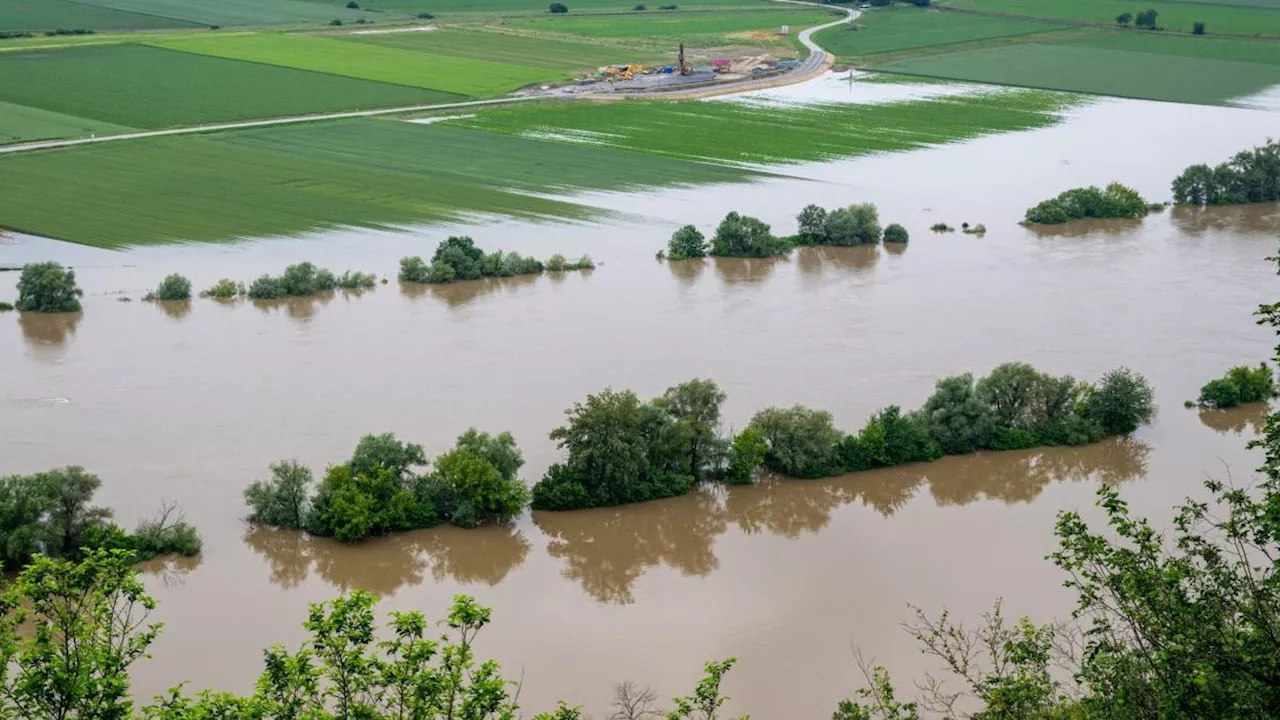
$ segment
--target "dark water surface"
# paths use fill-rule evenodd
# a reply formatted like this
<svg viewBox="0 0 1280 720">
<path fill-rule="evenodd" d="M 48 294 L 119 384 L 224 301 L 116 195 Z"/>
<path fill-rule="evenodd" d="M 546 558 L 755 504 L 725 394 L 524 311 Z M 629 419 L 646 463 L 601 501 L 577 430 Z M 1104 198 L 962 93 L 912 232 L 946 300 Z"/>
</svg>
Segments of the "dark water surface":
<svg viewBox="0 0 1280 720">
<path fill-rule="evenodd" d="M 726 687 L 734 710 L 760 718 L 826 717 L 858 681 L 849 645 L 855 642 L 905 680 L 930 668 L 899 628 L 909 602 L 970 617 L 1004 596 L 1006 612 L 1047 620 L 1071 610 L 1059 576 L 1045 560 L 1058 510 L 1089 507 L 1097 482 L 1120 482 L 1139 512 L 1163 516 L 1209 474 L 1247 480 L 1258 459 L 1243 449 L 1262 411 L 1199 412 L 1181 407 L 1205 381 L 1233 365 L 1269 358 L 1273 339 L 1250 315 L 1278 295 L 1273 268 L 1262 259 L 1275 251 L 1280 208 L 1259 206 L 1154 215 L 1142 221 L 1090 223 L 1040 234 L 1014 225 L 1024 208 L 1067 187 L 1121 180 L 1160 200 L 1171 177 L 1187 163 L 1219 160 L 1273 132 L 1275 114 L 1152 103 L 1106 102 L 1081 110 L 1063 126 L 923 152 L 796 168 L 808 179 L 595 199 L 630 216 L 607 226 L 500 223 L 399 234 L 350 232 L 222 247 L 186 246 L 108 253 L 20 237 L 0 246 L 0 264 L 53 257 L 75 265 L 87 294 L 83 315 L 0 315 L 0 473 L 80 463 L 105 479 L 100 497 L 129 526 L 168 499 L 179 501 L 207 540 L 202 559 L 159 566 L 149 578 L 167 627 L 136 679 L 144 696 L 181 680 L 246 692 L 259 671 L 262 646 L 300 641 L 307 604 L 358 587 L 383 595 L 385 608 L 419 608 L 438 618 L 454 593 L 472 593 L 496 610 L 480 648 L 525 681 L 521 700 L 534 713 L 566 698 L 604 716 L 613 682 L 652 684 L 662 697 L 689 692 L 705 659 L 739 657 Z M 1150 377 L 1162 409 L 1156 423 L 1133 436 L 1082 448 L 984 454 L 821 481 L 780 480 L 620 509 L 524 516 L 510 527 L 428 530 L 351 546 L 243 525 L 241 491 L 278 459 L 297 458 L 317 470 L 344 458 L 364 433 L 392 431 L 438 454 L 467 426 L 512 431 L 524 450 L 531 482 L 559 455 L 547 436 L 571 403 L 610 384 L 650 396 L 693 376 L 714 378 L 728 393 L 726 426 L 741 427 L 758 408 L 797 402 L 829 409 L 847 430 L 887 403 L 918 407 L 940 375 L 988 369 L 1010 359 L 1089 379 L 1124 364 Z M 367 292 L 274 303 L 196 301 L 178 306 L 115 302 L 122 290 L 134 298 L 176 269 L 203 288 L 224 275 L 245 280 L 299 260 L 391 274 L 404 253 L 426 254 L 449 230 L 470 232 L 480 245 L 540 255 L 590 253 L 604 265 L 594 272 L 404 289 L 394 282 Z M 691 221 L 708 230 L 731 208 L 758 214 L 786 233 L 801 205 L 870 201 L 913 234 L 908 248 L 808 249 L 787 260 L 658 264 L 651 257 L 676 225 Z M 938 221 L 986 223 L 985 237 L 927 232 Z"/>
</svg>

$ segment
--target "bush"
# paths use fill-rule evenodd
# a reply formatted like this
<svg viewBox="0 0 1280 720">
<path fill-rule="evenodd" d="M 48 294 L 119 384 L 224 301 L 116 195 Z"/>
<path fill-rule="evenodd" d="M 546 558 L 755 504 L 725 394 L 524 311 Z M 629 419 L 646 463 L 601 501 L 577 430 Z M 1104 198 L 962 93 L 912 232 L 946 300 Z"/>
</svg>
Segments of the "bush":
<svg viewBox="0 0 1280 720">
<path fill-rule="evenodd" d="M 1193 22 L 1193 34 L 1198 35 L 1204 35 L 1206 27 L 1204 22 Z"/>
<path fill-rule="evenodd" d="M 907 243 L 909 239 L 908 231 L 899 224 L 893 223 L 884 228 L 883 239 L 885 243 Z"/>
<path fill-rule="evenodd" d="M 970 227 L 966 224 L 962 231 L 965 234 L 984 235 L 986 231 L 985 225 L 980 223 Z"/>
<path fill-rule="evenodd" d="M 591 257 L 584 253 L 578 260 L 565 266 L 565 270 L 591 270 L 596 267 Z"/>
<path fill-rule="evenodd" d="M 194 526 L 184 521 L 181 513 L 175 505 L 166 505 L 155 519 L 144 521 L 139 524 L 133 535 L 133 547 L 139 560 L 151 559 L 160 555 L 173 554 L 190 557 L 199 554 L 202 548 L 202 541 Z"/>
<path fill-rule="evenodd" d="M 375 274 L 348 270 L 336 279 L 336 285 L 341 288 L 348 289 L 374 288 L 378 282 Z"/>
<path fill-rule="evenodd" d="M 250 298 L 263 300 L 278 299 L 286 296 L 287 294 L 281 281 L 277 278 L 264 274 L 250 284 L 247 293 Z"/>
<path fill-rule="evenodd" d="M 1065 191 L 1055 198 L 1044 201 L 1026 211 L 1025 222 L 1037 224 L 1060 224 L 1073 219 L 1090 218 L 1139 218 L 1148 214 L 1150 205 L 1136 190 L 1117 183 L 1112 183 L 1102 190 L 1094 186 Z"/>
<path fill-rule="evenodd" d="M 0 312 L 9 312 L 14 310 L 15 308 L 13 304 L 8 302 L 0 302 Z"/>
<path fill-rule="evenodd" d="M 510 433 L 503 433 L 495 437 L 472 428 L 459 438 L 454 449 L 438 457 L 434 463 L 435 469 L 427 480 L 436 502 L 436 511 L 440 517 L 462 527 L 474 527 L 483 522 L 494 520 L 504 522 L 517 515 L 528 505 L 531 496 L 527 485 L 516 475 L 523 464 L 523 459 Z"/>
<path fill-rule="evenodd" d="M 989 445 L 991 450 L 1007 450 L 1028 449 L 1036 447 L 1042 444 L 1035 433 L 1025 428 L 1013 428 L 1001 426 L 996 428 Z"/>
<path fill-rule="evenodd" d="M 935 232 L 954 232 L 955 229 L 944 222 L 939 222 L 932 225 L 930 229 Z"/>
<path fill-rule="evenodd" d="M 762 258 L 789 253 L 790 247 L 786 241 L 772 235 L 770 226 L 756 218 L 742 215 L 736 212 L 729 212 L 719 225 L 711 242 L 711 255 L 729 257 Z"/>
<path fill-rule="evenodd" d="M 1149 9 L 1144 11 L 1139 11 L 1136 16 L 1134 23 L 1137 28 L 1144 29 L 1158 29 L 1156 23 L 1156 19 L 1158 15 L 1157 11 Z"/>
<path fill-rule="evenodd" d="M 358 9 L 361 7 L 356 0 L 349 0 L 346 4 L 346 8 L 351 9 Z"/>
<path fill-rule="evenodd" d="M 549 12 L 555 14 L 567 13 L 569 10 L 565 4 L 558 2 L 551 2 L 549 5 Z"/>
<path fill-rule="evenodd" d="M 646 11 L 647 9 L 646 5 L 642 4 L 638 4 L 634 6 L 633 10 L 639 12 Z"/>
<path fill-rule="evenodd" d="M 1107 373 L 1088 396 L 1085 402 L 1084 414 L 1087 419 L 1095 422 L 1106 436 L 1126 434 L 1149 422 L 1155 415 L 1154 394 L 1147 380 L 1140 375 L 1126 368 L 1122 368 Z"/>
<path fill-rule="evenodd" d="M 83 294 L 76 284 L 74 270 L 66 269 L 54 262 L 29 263 L 23 267 L 17 284 L 18 298 L 15 306 L 17 310 L 25 312 L 75 312 L 81 310 L 80 298 Z"/>
<path fill-rule="evenodd" d="M 429 12 L 420 12 L 415 16 L 420 19 L 434 19 L 434 15 Z"/>
<path fill-rule="evenodd" d="M 821 244 L 826 241 L 825 224 L 827 213 L 825 209 L 815 204 L 811 204 L 803 208 L 797 217 L 798 228 L 797 234 L 805 244 Z"/>
<path fill-rule="evenodd" d="M 556 272 L 565 270 L 567 266 L 566 258 L 560 254 L 556 254 L 551 256 L 546 263 L 546 269 L 549 271 L 554 271 Z"/>
<path fill-rule="evenodd" d="M 1230 369 L 1222 378 L 1209 382 L 1202 388 L 1198 402 L 1203 406 L 1215 408 L 1229 408 L 1244 403 L 1266 402 L 1277 395 L 1272 369 L 1264 363 L 1257 367 L 1239 366 Z"/>
<path fill-rule="evenodd" d="M 344 22 L 340 19 L 334 19 L 329 22 L 329 26 L 342 26 Z"/>
<path fill-rule="evenodd" d="M 303 529 L 306 525 L 310 502 L 309 493 L 313 477 L 310 470 L 295 461 L 274 463 L 270 467 L 272 478 L 266 481 L 256 481 L 244 490 L 245 501 L 251 510 L 247 520 L 252 523 L 295 530 Z"/>
<path fill-rule="evenodd" d="M 155 293 L 155 299 L 165 301 L 174 301 L 189 300 L 191 296 L 191 282 L 183 276 L 175 273 L 167 276 L 163 279 Z"/>
<path fill-rule="evenodd" d="M 1219 409 L 1237 407 L 1241 402 L 1240 391 L 1239 387 L 1227 378 L 1213 380 L 1205 384 L 1201 389 L 1198 402 L 1202 406 Z"/>
<path fill-rule="evenodd" d="M 787 409 L 769 408 L 757 412 L 748 425 L 748 429 L 758 431 L 768 447 L 763 464 L 776 472 L 799 478 L 810 478 L 827 476 L 838 472 L 837 445 L 842 440 L 842 433 L 834 427 L 830 413 L 797 405 Z"/>
<path fill-rule="evenodd" d="M 837 209 L 827 214 L 823 225 L 824 243 L 837 246 L 852 246 L 878 243 L 881 239 L 881 227 L 879 223 L 878 212 L 874 204 L 865 203 L 851 205 L 846 208 Z"/>
<path fill-rule="evenodd" d="M 670 11 L 677 10 L 679 5 L 671 4 L 665 5 L 660 5 L 658 10 Z"/>
<path fill-rule="evenodd" d="M 211 287 L 201 293 L 202 296 L 222 299 L 235 297 L 243 291 L 234 281 L 225 278 L 220 280 Z"/>
<path fill-rule="evenodd" d="M 749 484 L 753 481 L 755 472 L 763 463 L 768 451 L 768 445 L 761 429 L 748 427 L 733 438 L 730 450 L 729 462 L 725 474 L 727 480 L 731 485 Z"/>
<path fill-rule="evenodd" d="M 429 267 L 425 282 L 438 284 L 453 282 L 457 277 L 457 272 L 451 264 L 443 262 L 435 262 Z"/>
<path fill-rule="evenodd" d="M 1115 19 L 1117 24 L 1127 27 L 1133 18 L 1133 15 L 1129 12 L 1124 12 L 1117 15 Z"/>
<path fill-rule="evenodd" d="M 988 446 L 995 429 L 996 421 L 991 406 L 984 402 L 977 392 L 972 374 L 967 373 L 942 379 L 937 382 L 935 392 L 926 402 L 921 411 L 921 416 L 930 435 L 947 454 L 965 454 Z"/>
<path fill-rule="evenodd" d="M 692 225 L 686 225 L 675 232 L 669 240 L 667 256 L 672 260 L 678 260 L 704 257 L 708 249 L 708 244 L 703 234 Z"/>
</svg>

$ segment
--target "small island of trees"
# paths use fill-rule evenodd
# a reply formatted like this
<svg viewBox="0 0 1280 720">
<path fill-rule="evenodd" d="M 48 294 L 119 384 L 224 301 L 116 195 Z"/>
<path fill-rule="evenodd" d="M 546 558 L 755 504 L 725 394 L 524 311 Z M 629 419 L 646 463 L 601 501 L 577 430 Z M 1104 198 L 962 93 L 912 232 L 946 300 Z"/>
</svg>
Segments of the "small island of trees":
<svg viewBox="0 0 1280 720">
<path fill-rule="evenodd" d="M 1263 363 L 1256 367 L 1242 366 L 1233 367 L 1221 378 L 1210 381 L 1202 387 L 1197 403 L 1204 407 L 1219 409 L 1231 408 L 1243 404 L 1265 402 L 1277 396 L 1277 391 L 1271 368 L 1267 364 Z"/>
<path fill-rule="evenodd" d="M 1141 197 L 1137 191 L 1119 183 L 1111 183 L 1103 189 L 1093 186 L 1068 190 L 1053 198 L 1044 201 L 1026 211 L 1025 222 L 1032 224 L 1059 224 L 1078 219 L 1089 218 L 1143 218 L 1153 206 Z"/>
<path fill-rule="evenodd" d="M 472 280 L 488 277 L 510 277 L 515 275 L 540 273 L 546 270 L 552 271 L 583 270 L 595 268 L 594 263 L 588 255 L 584 255 L 576 262 L 568 262 L 563 255 L 554 255 L 545 263 L 534 258 L 500 250 L 488 253 L 475 246 L 473 239 L 466 236 L 450 236 L 439 244 L 429 264 L 418 256 L 401 258 L 399 277 L 400 281 L 432 284 L 447 283 L 457 280 Z"/>
<path fill-rule="evenodd" d="M 1172 183 L 1174 202 L 1178 204 L 1201 205 L 1219 205 L 1280 201 L 1280 141 L 1270 140 L 1264 145 L 1240 152 L 1227 161 L 1213 167 L 1206 164 L 1198 164 L 1187 167 Z"/>
<path fill-rule="evenodd" d="M 677 230 L 670 239 L 666 250 L 658 253 L 658 259 L 681 260 L 702 258 L 708 255 L 719 257 L 762 258 L 787 255 L 796 247 L 818 245 L 842 246 L 847 247 L 880 243 L 882 237 L 886 242 L 906 243 L 909 236 L 905 228 L 896 223 L 882 229 L 875 204 L 855 204 L 829 211 L 817 205 L 806 206 L 797 216 L 798 230 L 793 236 L 774 236 L 770 225 L 756 218 L 735 212 L 728 213 L 718 226 L 709 241 L 695 226 L 687 225 Z"/>
<path fill-rule="evenodd" d="M 56 262 L 41 262 L 24 265 L 17 284 L 18 298 L 15 304 L 16 309 L 23 312 L 55 313 L 60 312 L 77 312 L 81 310 L 80 298 L 84 295 L 77 285 L 74 271 L 63 267 Z"/>
</svg>

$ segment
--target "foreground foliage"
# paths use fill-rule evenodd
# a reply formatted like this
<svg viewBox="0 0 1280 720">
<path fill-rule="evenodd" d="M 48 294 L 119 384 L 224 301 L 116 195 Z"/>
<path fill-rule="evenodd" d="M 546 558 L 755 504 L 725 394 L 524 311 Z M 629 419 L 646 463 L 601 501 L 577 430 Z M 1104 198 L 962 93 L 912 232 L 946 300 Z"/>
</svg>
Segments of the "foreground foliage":
<svg viewBox="0 0 1280 720">
<path fill-rule="evenodd" d="M 1277 392 L 1271 368 L 1264 363 L 1257 367 L 1241 366 L 1233 367 L 1221 378 L 1211 381 L 1202 387 L 1198 401 L 1200 405 L 1212 408 L 1226 408 L 1235 407 L 1241 404 L 1264 402 L 1276 396 Z"/>
<path fill-rule="evenodd" d="M 1179 204 L 1204 205 L 1216 205 L 1280 201 L 1280 141 L 1270 140 L 1263 145 L 1238 153 L 1229 160 L 1214 167 L 1204 164 L 1188 166 L 1172 183 L 1174 201 Z"/>
<path fill-rule="evenodd" d="M 15 306 L 17 310 L 27 312 L 75 312 L 81 310 L 80 298 L 83 294 L 76 284 L 74 271 L 53 262 L 30 263 L 23 267 L 17 285 L 19 295 Z"/>
<path fill-rule="evenodd" d="M 1071 220 L 1087 218 L 1141 218 L 1148 213 L 1150 205 L 1137 191 L 1119 183 L 1112 183 L 1102 189 L 1092 186 L 1067 190 L 1056 197 L 1042 202 L 1026 211 L 1025 222 L 1039 224 L 1061 224 Z"/>
<path fill-rule="evenodd" d="M 313 492 L 311 470 L 292 460 L 271 465 L 271 479 L 252 483 L 244 493 L 251 523 L 301 530 L 347 542 L 449 522 L 467 528 L 487 522 L 503 522 L 520 513 L 529 501 L 529 490 L 518 474 L 524 460 L 509 432 L 494 436 L 472 428 L 459 437 L 454 448 L 435 459 L 431 470 L 422 446 L 400 441 L 390 434 L 363 436 L 349 461 L 329 467 Z"/>
</svg>

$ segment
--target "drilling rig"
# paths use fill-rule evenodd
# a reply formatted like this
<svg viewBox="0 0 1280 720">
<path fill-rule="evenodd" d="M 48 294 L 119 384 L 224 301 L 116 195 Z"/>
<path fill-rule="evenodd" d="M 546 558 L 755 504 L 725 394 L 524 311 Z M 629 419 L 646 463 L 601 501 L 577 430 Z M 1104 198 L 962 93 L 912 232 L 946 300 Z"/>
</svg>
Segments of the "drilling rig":
<svg viewBox="0 0 1280 720">
<path fill-rule="evenodd" d="M 693 70 L 691 66 L 686 63 L 685 54 L 683 43 L 680 42 L 678 56 L 678 71 L 681 76 L 687 76 L 692 74 Z"/>
</svg>

